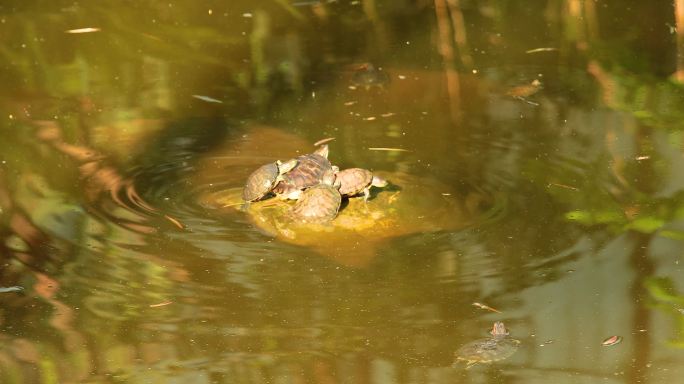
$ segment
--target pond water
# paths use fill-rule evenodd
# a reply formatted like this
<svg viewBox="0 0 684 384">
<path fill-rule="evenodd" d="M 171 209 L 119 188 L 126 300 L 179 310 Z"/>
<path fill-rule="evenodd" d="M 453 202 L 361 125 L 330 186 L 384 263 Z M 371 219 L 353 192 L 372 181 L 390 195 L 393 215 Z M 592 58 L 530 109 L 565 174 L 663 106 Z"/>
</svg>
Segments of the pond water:
<svg viewBox="0 0 684 384">
<path fill-rule="evenodd" d="M 0 120 L 0 287 L 0 383 L 676 383 L 684 376 L 684 28 L 684 2 L 625 2 L 614 0 L 547 0 L 534 2 L 434 0 L 211 1 L 137 1 L 133 3 L 7 1 L 0 4 Z M 246 177 L 260 165 L 313 152 L 316 140 L 331 138 L 329 159 L 341 168 L 365 167 L 390 180 L 390 187 L 374 190 L 369 202 L 349 201 L 328 230 L 287 236 L 287 223 L 238 204 Z M 482 338 L 500 320 L 520 346 L 510 358 L 468 367 L 455 359 L 460 346 Z"/>
</svg>

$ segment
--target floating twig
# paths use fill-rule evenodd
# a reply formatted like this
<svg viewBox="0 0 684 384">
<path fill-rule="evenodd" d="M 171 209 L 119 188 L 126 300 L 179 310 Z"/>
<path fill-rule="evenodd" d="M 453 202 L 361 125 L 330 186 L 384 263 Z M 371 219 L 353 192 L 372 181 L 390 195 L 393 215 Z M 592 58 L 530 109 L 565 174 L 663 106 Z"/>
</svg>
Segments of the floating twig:
<svg viewBox="0 0 684 384">
<path fill-rule="evenodd" d="M 547 186 L 554 186 L 558 187 L 572 190 L 577 191 L 579 191 L 579 189 L 575 187 L 563 184 L 555 183 L 551 183 Z"/>
<path fill-rule="evenodd" d="M 539 48 L 531 49 L 526 51 L 527 54 L 533 53 L 544 52 L 555 51 L 559 50 L 557 48 L 549 47 L 542 47 L 544 48 Z"/>
<path fill-rule="evenodd" d="M 178 220 L 168 215 L 164 215 L 165 218 L 177 227 L 182 230 L 186 229 L 186 227 Z"/>
<path fill-rule="evenodd" d="M 206 102 L 213 103 L 217 103 L 221 104 L 224 102 L 222 101 L 208 96 L 193 94 L 192 97 Z"/>
<path fill-rule="evenodd" d="M 325 138 L 318 141 L 313 144 L 316 147 L 327 143 L 335 140 L 335 138 L 333 137 L 328 137 L 330 138 Z"/>
<path fill-rule="evenodd" d="M 375 151 L 386 151 L 405 152 L 410 152 L 409 150 L 400 148 L 382 147 L 369 147 L 368 150 Z"/>
<path fill-rule="evenodd" d="M 602 341 L 602 346 L 612 346 L 620 343 L 623 339 L 621 336 L 614 335 L 614 336 L 609 337 Z"/>
<path fill-rule="evenodd" d="M 156 304 L 149 305 L 150 308 L 153 308 L 165 306 L 174 303 L 171 301 L 166 301 L 164 302 L 163 302 Z"/>
<path fill-rule="evenodd" d="M 91 33 L 100 31 L 100 28 L 90 27 L 85 27 L 87 28 L 82 28 L 66 30 L 65 33 L 76 34 L 87 33 Z"/>
<path fill-rule="evenodd" d="M 478 302 L 473 302 L 472 305 L 478 308 L 494 312 L 498 313 L 502 313 L 502 312 L 496 309 L 486 305 Z"/>
</svg>

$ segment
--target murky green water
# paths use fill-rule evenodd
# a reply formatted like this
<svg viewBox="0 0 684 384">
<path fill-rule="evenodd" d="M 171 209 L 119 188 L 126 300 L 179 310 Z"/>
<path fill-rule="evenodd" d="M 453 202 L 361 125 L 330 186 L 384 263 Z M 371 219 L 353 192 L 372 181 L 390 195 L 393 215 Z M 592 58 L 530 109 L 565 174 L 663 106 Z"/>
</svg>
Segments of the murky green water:
<svg viewBox="0 0 684 384">
<path fill-rule="evenodd" d="M 678 383 L 684 375 L 684 97 L 683 28 L 672 3 L 568 0 L 521 3 L 505 1 L 206 1 L 121 3 L 7 1 L 0 4 L 0 237 L 0 287 L 24 287 L 0 293 L 0 383 Z M 273 222 L 232 205 L 248 174 L 262 164 L 312 151 L 314 141 L 332 136 L 330 159 L 337 166 L 370 168 L 392 181 L 392 188 L 377 191 L 363 212 L 350 202 L 347 229 L 287 237 Z M 459 346 L 485 337 L 495 321 L 502 321 L 521 346 L 509 359 L 468 368 L 454 360 Z M 603 347 L 602 342 L 613 334 L 622 338 L 619 344 Z M 472 305 L 482 303 L 499 312 Z"/>
</svg>

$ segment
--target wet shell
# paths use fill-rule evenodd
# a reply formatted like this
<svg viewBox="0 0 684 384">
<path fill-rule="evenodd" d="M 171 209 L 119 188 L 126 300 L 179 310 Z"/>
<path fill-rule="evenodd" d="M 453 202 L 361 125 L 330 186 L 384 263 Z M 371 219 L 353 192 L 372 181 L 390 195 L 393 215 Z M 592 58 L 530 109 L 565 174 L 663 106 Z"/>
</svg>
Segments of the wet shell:
<svg viewBox="0 0 684 384">
<path fill-rule="evenodd" d="M 279 169 L 277 163 L 270 163 L 260 167 L 249 176 L 243 191 L 242 196 L 245 201 L 255 201 L 261 199 L 273 189 L 276 180 L 279 174 Z"/>
<path fill-rule="evenodd" d="M 477 363 L 488 363 L 503 360 L 509 357 L 515 353 L 519 347 L 520 341 L 509 337 L 493 337 L 479 340 L 469 343 L 463 346 L 457 351 L 456 356 L 458 360 L 466 361 L 470 365 Z"/>
<path fill-rule="evenodd" d="M 509 334 L 502 322 L 496 322 L 490 332 L 493 337 L 474 341 L 463 346 L 456 352 L 456 359 L 467 363 L 467 368 L 478 363 L 488 363 L 505 359 L 511 356 L 518 348 L 520 341 L 509 337 Z"/>
<path fill-rule="evenodd" d="M 315 153 L 298 156 L 297 158 L 298 162 L 296 167 L 282 176 L 283 180 L 274 188 L 274 192 L 280 194 L 285 193 L 293 187 L 301 190 L 319 184 L 320 180 L 324 173 L 332 167 L 330 161 L 325 157 Z"/>
<path fill-rule="evenodd" d="M 335 179 L 340 182 L 340 193 L 343 195 L 352 196 L 360 193 L 371 184 L 373 177 L 372 172 L 361 168 L 350 168 L 338 172 Z"/>
<path fill-rule="evenodd" d="M 341 196 L 338 190 L 332 186 L 324 184 L 319 184 L 308 189 L 304 192 L 293 208 L 292 212 L 293 218 L 297 221 L 309 223 L 327 223 L 334 219 L 337 215 L 341 202 Z"/>
</svg>

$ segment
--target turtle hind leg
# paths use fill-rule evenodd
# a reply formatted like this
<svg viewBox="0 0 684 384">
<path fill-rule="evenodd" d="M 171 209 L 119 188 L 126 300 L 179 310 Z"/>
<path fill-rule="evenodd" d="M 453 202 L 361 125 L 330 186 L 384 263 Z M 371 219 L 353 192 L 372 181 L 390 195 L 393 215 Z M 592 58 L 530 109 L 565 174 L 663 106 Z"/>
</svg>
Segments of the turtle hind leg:
<svg viewBox="0 0 684 384">
<path fill-rule="evenodd" d="M 370 188 L 365 188 L 362 193 L 363 193 L 364 199 L 364 203 L 368 203 L 367 202 L 370 196 Z"/>
</svg>

